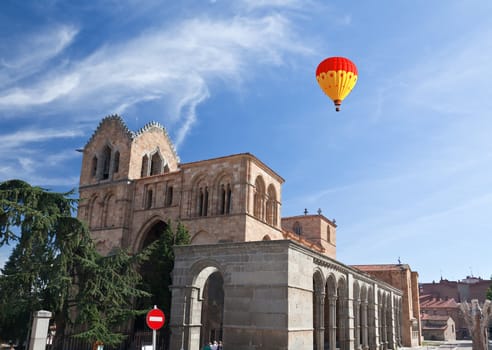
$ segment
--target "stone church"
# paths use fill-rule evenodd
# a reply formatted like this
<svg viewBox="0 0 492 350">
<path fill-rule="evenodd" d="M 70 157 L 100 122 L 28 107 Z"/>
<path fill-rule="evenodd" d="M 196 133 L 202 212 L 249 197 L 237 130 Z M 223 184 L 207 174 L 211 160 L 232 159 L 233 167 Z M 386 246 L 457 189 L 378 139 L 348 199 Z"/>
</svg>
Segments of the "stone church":
<svg viewBox="0 0 492 350">
<path fill-rule="evenodd" d="M 191 245 L 175 247 L 175 264 L 172 277 L 172 290 L 170 349 L 199 350 L 208 340 L 222 340 L 226 349 L 242 350 L 251 349 L 281 350 L 290 349 L 394 349 L 402 343 L 402 333 L 407 331 L 402 322 L 402 291 L 358 269 L 346 265 L 336 260 L 336 223 L 320 214 L 281 218 L 281 211 L 283 178 L 252 154 L 244 153 L 182 164 L 164 128 L 152 122 L 136 132 L 130 131 L 120 117 L 115 115 L 104 118 L 84 148 L 80 180 L 80 202 L 78 216 L 88 224 L 97 249 L 106 255 L 118 246 L 137 252 L 153 241 L 168 222 L 183 224 L 190 233 Z"/>
</svg>

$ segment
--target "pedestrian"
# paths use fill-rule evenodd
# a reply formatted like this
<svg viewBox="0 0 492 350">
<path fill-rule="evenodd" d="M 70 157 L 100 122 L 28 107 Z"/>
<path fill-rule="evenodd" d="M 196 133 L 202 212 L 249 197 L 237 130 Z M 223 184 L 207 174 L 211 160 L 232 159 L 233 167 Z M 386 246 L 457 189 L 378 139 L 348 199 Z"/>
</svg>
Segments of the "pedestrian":
<svg viewBox="0 0 492 350">
<path fill-rule="evenodd" d="M 223 350 L 223 344 L 221 340 L 219 340 L 217 350 Z"/>
<path fill-rule="evenodd" d="M 203 347 L 203 350 L 211 350 L 210 344 L 212 343 L 208 343 L 206 342 Z"/>
<path fill-rule="evenodd" d="M 213 344 L 211 346 L 211 350 L 217 350 L 218 348 L 218 344 L 216 340 L 214 340 Z"/>
</svg>

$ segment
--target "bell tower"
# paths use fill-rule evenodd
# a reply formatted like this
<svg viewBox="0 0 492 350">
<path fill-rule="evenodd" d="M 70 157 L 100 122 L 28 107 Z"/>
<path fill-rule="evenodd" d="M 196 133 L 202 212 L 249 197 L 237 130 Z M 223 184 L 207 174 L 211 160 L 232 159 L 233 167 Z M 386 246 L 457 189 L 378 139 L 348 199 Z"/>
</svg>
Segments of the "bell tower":
<svg viewBox="0 0 492 350">
<path fill-rule="evenodd" d="M 158 123 L 149 123 L 137 132 L 130 131 L 120 116 L 112 115 L 103 119 L 83 149 L 83 156 L 79 188 L 80 200 L 78 214 L 78 218 L 87 223 L 99 252 L 108 253 L 115 247 L 122 247 L 125 241 L 125 237 L 130 234 L 135 187 L 137 182 L 140 178 L 177 170 L 179 160 L 164 128 Z"/>
</svg>

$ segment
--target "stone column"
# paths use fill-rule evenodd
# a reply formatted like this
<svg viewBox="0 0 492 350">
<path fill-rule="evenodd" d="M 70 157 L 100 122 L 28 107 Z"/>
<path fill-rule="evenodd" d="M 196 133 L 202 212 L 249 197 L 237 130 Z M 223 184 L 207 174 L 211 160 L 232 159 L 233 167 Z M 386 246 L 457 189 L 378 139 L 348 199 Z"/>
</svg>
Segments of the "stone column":
<svg viewBox="0 0 492 350">
<path fill-rule="evenodd" d="M 381 340 L 383 350 L 387 350 L 388 341 L 387 336 L 387 326 L 388 328 L 387 319 L 387 306 L 386 297 L 383 296 L 382 309 L 381 307 L 382 319 L 382 325 L 381 329 L 382 333 L 382 342 Z"/>
<path fill-rule="evenodd" d="M 337 296 L 330 296 L 329 299 L 329 333 L 330 349 L 336 349 L 336 320 L 337 322 L 336 315 L 336 306 Z"/>
<path fill-rule="evenodd" d="M 371 322 L 370 337 L 371 341 L 370 346 L 371 350 L 375 350 L 379 349 L 380 336 L 379 331 L 380 320 L 379 317 L 378 288 L 375 284 L 372 297 L 374 303 L 369 306 L 371 310 L 372 317 Z"/>
<path fill-rule="evenodd" d="M 317 293 L 316 298 L 317 311 L 318 311 L 316 315 L 317 319 L 318 329 L 315 329 L 316 334 L 315 335 L 317 342 L 317 349 L 315 350 L 324 350 L 324 334 L 325 330 L 324 323 L 324 308 L 325 294 L 323 293 Z"/>
<path fill-rule="evenodd" d="M 395 293 L 391 292 L 389 302 L 388 309 L 389 307 L 388 312 L 387 314 L 389 318 L 387 321 L 389 332 L 389 338 L 387 339 L 389 348 L 394 349 L 395 347 L 396 341 L 396 329 L 394 319 L 395 311 L 394 294 Z"/>
<path fill-rule="evenodd" d="M 356 299 L 355 301 L 354 299 L 354 348 L 359 350 L 361 341 L 360 336 L 361 331 L 360 310 L 361 303 L 360 299 Z"/>
<path fill-rule="evenodd" d="M 202 301 L 199 294 L 200 289 L 196 287 L 189 287 L 190 291 L 189 304 L 190 305 L 189 309 L 189 324 L 187 325 L 188 341 L 188 350 L 200 349 L 200 333 L 202 324 L 201 323 Z"/>
<path fill-rule="evenodd" d="M 171 286 L 172 294 L 171 314 L 173 315 L 170 319 L 170 324 L 171 336 L 170 347 L 173 349 L 187 349 L 188 335 L 187 323 L 189 322 L 189 299 L 186 294 L 187 292 L 186 288 L 180 288 Z"/>
<path fill-rule="evenodd" d="M 363 350 L 367 350 L 369 349 L 368 340 L 368 319 L 367 315 L 368 307 L 368 303 L 364 300 L 361 304 L 361 317 L 362 337 L 362 348 Z"/>
<path fill-rule="evenodd" d="M 34 313 L 34 316 L 32 324 L 31 334 L 29 342 L 29 350 L 45 350 L 46 346 L 48 331 L 49 327 L 49 323 L 52 313 L 44 310 L 41 310 Z"/>
<path fill-rule="evenodd" d="M 385 327 L 384 320 L 384 302 L 382 298 L 379 301 L 378 308 L 378 317 L 379 325 L 378 329 L 379 333 L 379 344 L 378 348 L 381 350 L 385 350 L 384 345 L 385 334 L 384 327 Z"/>
</svg>

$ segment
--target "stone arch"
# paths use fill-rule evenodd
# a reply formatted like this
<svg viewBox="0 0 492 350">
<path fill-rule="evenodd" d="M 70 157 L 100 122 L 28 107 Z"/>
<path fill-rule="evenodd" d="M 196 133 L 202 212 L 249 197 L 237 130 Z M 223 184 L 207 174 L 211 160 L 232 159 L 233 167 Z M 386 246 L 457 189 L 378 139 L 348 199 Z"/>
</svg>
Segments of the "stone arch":
<svg viewBox="0 0 492 350">
<path fill-rule="evenodd" d="M 141 176 L 142 178 L 148 176 L 149 170 L 149 158 L 147 154 L 144 154 L 142 157 L 141 170 Z"/>
<path fill-rule="evenodd" d="M 103 148 L 101 154 L 101 160 L 102 166 L 101 179 L 105 180 L 110 178 L 111 163 L 112 147 L 108 144 L 106 144 Z"/>
<path fill-rule="evenodd" d="M 222 215 L 231 213 L 232 209 L 232 194 L 233 196 L 232 176 L 229 172 L 223 171 L 216 176 L 214 183 L 214 190 L 216 197 L 214 206 L 217 214 Z"/>
<path fill-rule="evenodd" d="M 150 253 L 148 260 L 139 265 L 139 271 L 142 277 L 141 284 L 142 288 L 151 294 L 148 296 L 143 296 L 135 299 L 135 309 L 143 309 L 151 305 L 159 305 L 166 315 L 170 313 L 172 296 L 170 288 L 172 284 L 171 276 L 172 257 L 163 255 L 163 252 L 171 248 L 170 243 L 168 239 L 161 240 L 169 226 L 168 223 L 157 217 L 152 217 L 140 232 L 136 246 L 141 250 L 153 243 L 158 245 L 157 249 Z M 133 332 L 138 332 L 148 330 L 145 319 L 145 315 L 139 315 L 134 318 L 133 327 Z M 170 337 L 169 328 L 164 328 L 162 332 L 164 344 L 168 344 Z"/>
<path fill-rule="evenodd" d="M 140 229 L 135 237 L 134 242 L 135 243 L 130 246 L 133 248 L 133 252 L 135 253 L 141 251 L 145 246 L 146 237 L 148 233 L 157 223 L 162 222 L 167 225 L 164 219 L 158 215 L 154 215 L 146 221 L 146 222 Z"/>
<path fill-rule="evenodd" d="M 119 220 L 118 213 L 116 206 L 116 196 L 111 192 L 109 192 L 105 197 L 103 203 L 103 226 L 106 227 L 114 227 L 118 224 Z"/>
<path fill-rule="evenodd" d="M 98 162 L 98 157 L 97 155 L 93 155 L 91 162 L 91 175 L 93 178 L 97 176 Z"/>
<path fill-rule="evenodd" d="M 343 350 L 347 350 L 349 346 L 349 340 L 350 338 L 349 333 L 350 327 L 348 323 L 349 318 L 348 317 L 349 303 L 348 290 L 349 286 L 344 276 L 340 276 L 338 280 L 337 287 L 337 304 L 336 308 L 337 330 L 337 348 Z"/>
<path fill-rule="evenodd" d="M 119 172 L 120 158 L 120 153 L 117 149 L 114 153 L 113 162 L 112 169 L 113 167 L 113 174 Z"/>
<path fill-rule="evenodd" d="M 323 273 L 320 268 L 315 268 L 313 275 L 313 291 L 312 295 L 313 311 L 313 322 L 312 326 L 313 330 L 313 345 L 315 350 L 319 350 L 324 349 L 324 309 L 325 287 L 325 282 L 324 278 Z"/>
<path fill-rule="evenodd" d="M 198 245 L 213 244 L 217 242 L 216 236 L 204 230 L 200 230 L 196 234 L 195 233 L 191 239 L 191 244 L 196 245 L 194 244 Z"/>
<path fill-rule="evenodd" d="M 330 272 L 326 280 L 326 295 L 333 296 L 337 297 L 337 280 L 334 274 Z"/>
<path fill-rule="evenodd" d="M 100 207 L 99 209 L 100 204 L 98 200 L 99 198 L 96 194 L 91 197 L 89 207 L 88 224 L 90 228 L 96 228 L 100 226 L 100 212 L 101 214 Z"/>
<path fill-rule="evenodd" d="M 268 224 L 275 226 L 277 226 L 278 222 L 278 211 L 277 192 L 273 184 L 269 184 L 267 192 L 266 211 L 266 220 Z"/>
<path fill-rule="evenodd" d="M 203 290 L 205 283 L 212 273 L 219 272 L 224 276 L 224 269 L 221 264 L 217 261 L 213 259 L 204 259 L 194 263 L 190 269 L 190 279 L 189 283 L 194 289 L 200 290 L 199 297 L 201 300 L 203 297 Z"/>
<path fill-rule="evenodd" d="M 164 167 L 166 163 L 166 162 L 159 149 L 158 147 L 156 150 L 150 153 L 150 175 L 157 175 L 163 173 Z"/>
<path fill-rule="evenodd" d="M 325 330 L 323 340 L 323 345 L 322 349 L 328 347 L 331 349 L 336 349 L 336 331 L 337 323 L 336 316 L 337 312 L 336 308 L 337 304 L 337 283 L 338 285 L 337 279 L 334 273 L 330 272 L 326 278 L 325 289 L 324 317 Z"/>
<path fill-rule="evenodd" d="M 361 288 L 360 289 L 360 296 L 361 302 L 366 302 L 367 304 L 367 288 L 366 284 L 362 284 Z"/>
<path fill-rule="evenodd" d="M 206 174 L 202 172 L 194 176 L 192 183 L 192 216 L 209 216 L 209 207 L 210 185 L 210 181 Z"/>
<path fill-rule="evenodd" d="M 188 337 L 190 346 L 189 349 L 198 349 L 200 345 L 205 339 L 209 341 L 211 336 L 222 339 L 222 328 L 224 309 L 224 271 L 221 265 L 216 261 L 212 259 L 204 259 L 194 264 L 190 269 L 192 292 L 189 309 L 194 311 L 189 316 L 189 324 L 200 325 L 199 329 L 191 329 Z"/>
<path fill-rule="evenodd" d="M 265 204 L 266 192 L 265 182 L 262 176 L 258 174 L 255 181 L 254 197 L 253 204 L 253 212 L 255 217 L 263 221 L 265 217 Z"/>
</svg>

